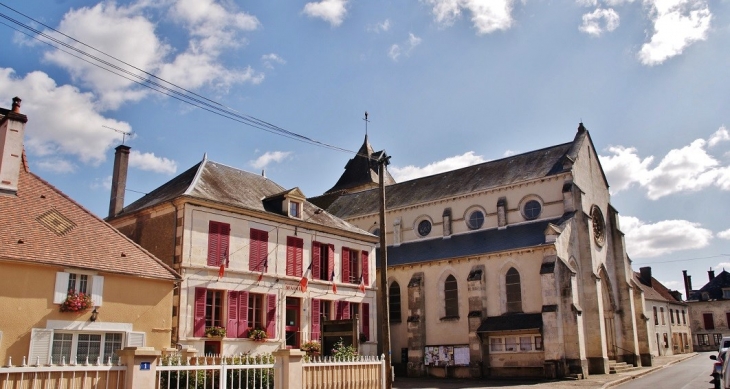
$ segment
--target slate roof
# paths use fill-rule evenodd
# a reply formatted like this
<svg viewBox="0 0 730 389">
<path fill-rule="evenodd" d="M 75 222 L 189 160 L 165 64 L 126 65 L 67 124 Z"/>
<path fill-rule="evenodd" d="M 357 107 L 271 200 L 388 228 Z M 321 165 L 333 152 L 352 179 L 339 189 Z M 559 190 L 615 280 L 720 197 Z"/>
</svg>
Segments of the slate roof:
<svg viewBox="0 0 730 389">
<path fill-rule="evenodd" d="M 501 159 L 391 185 L 386 187 L 386 209 L 392 209 L 485 190 L 528 180 L 551 176 L 565 171 L 563 164 L 567 159 L 574 161 L 580 144 L 585 137 L 586 131 L 578 134 L 575 141 Z M 378 190 L 369 190 L 348 194 L 344 194 L 335 200 L 327 207 L 327 211 L 345 219 L 379 212 Z"/>
<path fill-rule="evenodd" d="M 275 215 L 282 216 L 280 212 L 265 206 L 264 199 L 288 193 L 286 189 L 268 178 L 209 160 L 205 157 L 202 161 L 124 208 L 116 217 L 132 214 L 138 211 L 178 198 L 186 197 L 192 199 L 198 199 L 229 206 Z M 304 200 L 302 215 L 302 219 L 310 223 L 359 234 L 363 234 L 370 238 L 375 236 L 327 212 L 314 213 L 320 208 Z"/>
<path fill-rule="evenodd" d="M 496 332 L 511 331 L 526 330 L 541 329 L 543 325 L 541 313 L 528 314 L 526 313 L 519 313 L 517 314 L 508 314 L 500 316 L 489 317 L 484 320 L 476 331 L 477 332 Z"/>
<path fill-rule="evenodd" d="M 723 288 L 730 288 L 730 273 L 724 270 L 716 276 L 699 290 L 695 290 L 691 292 L 692 296 L 687 298 L 687 300 L 702 300 L 701 297 L 704 292 L 708 293 L 710 300 L 719 300 L 723 299 Z"/>
<path fill-rule="evenodd" d="M 347 162 L 345 170 L 335 185 L 324 194 L 338 192 L 368 184 L 379 185 L 379 179 L 377 169 L 370 165 L 371 158 L 375 160 L 379 159 L 382 154 L 383 156 L 384 151 L 375 152 L 371 146 L 366 135 L 363 144 L 354 157 Z M 384 182 L 386 186 L 395 183 L 395 181 L 387 170 Z"/>
<path fill-rule="evenodd" d="M 510 226 L 505 229 L 492 229 L 469 232 L 465 234 L 455 235 L 447 239 L 439 238 L 415 241 L 402 244 L 398 246 L 388 246 L 387 257 L 389 266 L 417 263 L 450 258 L 491 253 L 541 245 L 545 244 L 545 229 L 551 223 L 559 226 L 575 214 L 571 213 L 563 217 L 555 219 L 545 220 Z M 380 250 L 377 250 L 377 258 L 379 259 Z M 380 264 L 379 260 L 375 263 Z"/>
<path fill-rule="evenodd" d="M 660 301 L 665 301 L 673 303 L 682 303 L 679 301 L 669 292 L 671 291 L 653 277 L 651 279 L 651 286 L 644 283 L 639 272 L 634 272 L 634 279 L 644 293 L 645 299 L 649 300 Z"/>
<path fill-rule="evenodd" d="M 102 220 L 65 195 L 49 183 L 27 170 L 25 155 L 23 155 L 23 165 L 20 170 L 17 195 L 0 195 L 0 260 L 5 260 L 76 268 L 102 272 L 173 281 L 182 279 L 175 271 Z"/>
</svg>

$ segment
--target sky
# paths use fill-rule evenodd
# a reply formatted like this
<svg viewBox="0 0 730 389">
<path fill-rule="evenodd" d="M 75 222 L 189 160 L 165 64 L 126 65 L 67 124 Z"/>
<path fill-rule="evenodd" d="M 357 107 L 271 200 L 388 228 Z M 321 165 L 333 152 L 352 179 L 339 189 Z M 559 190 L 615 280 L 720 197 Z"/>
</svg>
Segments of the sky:
<svg viewBox="0 0 730 389">
<path fill-rule="evenodd" d="M 633 269 L 651 265 L 655 279 L 683 293 L 682 269 L 688 271 L 696 290 L 707 282 L 709 271 L 730 270 L 730 76 L 730 0 L 422 0 L 418 1 L 348 0 L 243 2 L 239 0 L 23 1 L 0 0 L 0 106 L 10 108 L 12 96 L 23 98 L 21 111 L 29 117 L 24 141 L 30 169 L 100 217 L 107 217 L 114 148 L 123 142 L 132 148 L 125 201 L 126 205 L 201 161 L 205 154 L 211 160 L 269 177 L 286 188 L 299 187 L 307 197 L 319 195 L 334 185 L 367 133 L 374 150 L 385 150 L 392 157 L 389 171 L 398 182 L 572 141 L 580 121 L 588 128 L 609 182 L 612 204 L 618 211 Z"/>
</svg>

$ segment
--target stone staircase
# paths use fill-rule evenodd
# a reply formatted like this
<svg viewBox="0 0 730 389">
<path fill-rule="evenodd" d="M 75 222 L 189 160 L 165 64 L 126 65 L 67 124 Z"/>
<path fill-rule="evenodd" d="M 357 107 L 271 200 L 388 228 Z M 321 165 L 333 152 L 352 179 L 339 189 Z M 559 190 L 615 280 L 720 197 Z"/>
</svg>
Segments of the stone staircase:
<svg viewBox="0 0 730 389">
<path fill-rule="evenodd" d="M 631 371 L 637 369 L 639 369 L 632 365 L 625 362 L 618 362 L 614 360 L 609 360 L 609 374 L 614 374 Z"/>
</svg>

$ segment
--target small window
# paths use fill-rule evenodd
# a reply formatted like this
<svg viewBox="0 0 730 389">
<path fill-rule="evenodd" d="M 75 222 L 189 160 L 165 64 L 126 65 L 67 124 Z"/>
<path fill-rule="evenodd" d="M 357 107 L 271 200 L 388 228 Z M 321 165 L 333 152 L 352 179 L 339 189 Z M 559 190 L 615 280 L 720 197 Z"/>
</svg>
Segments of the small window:
<svg viewBox="0 0 730 389">
<path fill-rule="evenodd" d="M 522 312 L 521 297 L 521 284 L 519 272 L 514 268 L 510 268 L 505 277 L 506 292 L 507 312 L 512 313 Z"/>
<path fill-rule="evenodd" d="M 402 321 L 401 304 L 401 296 L 399 283 L 394 281 L 389 288 L 389 318 L 391 323 L 399 323 Z"/>
<path fill-rule="evenodd" d="M 503 344 L 503 339 L 501 338 L 490 338 L 490 351 L 493 352 L 502 352 L 504 351 Z"/>
<path fill-rule="evenodd" d="M 458 310 L 458 284 L 456 279 L 453 275 L 449 275 L 446 279 L 444 284 L 445 308 L 445 318 L 458 318 L 459 315 Z"/>
<path fill-rule="evenodd" d="M 422 237 L 428 236 L 430 234 L 432 227 L 431 222 L 428 220 L 421 220 L 418 224 L 417 230 L 418 234 Z"/>
<path fill-rule="evenodd" d="M 535 219 L 540 215 L 541 211 L 541 205 L 539 201 L 535 200 L 530 200 L 525 204 L 524 209 L 524 215 L 526 219 L 530 220 Z"/>
<path fill-rule="evenodd" d="M 468 226 L 470 229 L 474 230 L 478 229 L 482 227 L 485 219 L 483 211 L 477 210 L 475 211 L 474 211 L 469 215 Z"/>
<path fill-rule="evenodd" d="M 291 217 L 300 218 L 301 218 L 301 214 L 300 209 L 301 211 L 301 205 L 299 202 L 291 201 L 289 207 L 289 213 Z"/>
</svg>

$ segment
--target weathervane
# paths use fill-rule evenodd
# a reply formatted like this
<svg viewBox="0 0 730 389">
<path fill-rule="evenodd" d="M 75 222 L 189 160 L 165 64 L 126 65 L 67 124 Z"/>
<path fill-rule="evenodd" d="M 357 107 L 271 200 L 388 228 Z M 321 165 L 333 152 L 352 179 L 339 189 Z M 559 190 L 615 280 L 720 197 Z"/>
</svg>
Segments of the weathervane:
<svg viewBox="0 0 730 389">
<path fill-rule="evenodd" d="M 365 116 L 363 120 L 365 121 L 365 123 L 366 137 L 368 134 L 367 123 L 369 122 L 368 117 L 368 113 L 369 112 L 365 111 Z"/>
<path fill-rule="evenodd" d="M 132 132 L 127 132 L 117 129 L 104 125 L 102 125 L 102 127 L 107 128 L 122 134 L 123 138 L 122 143 L 123 145 L 125 142 L 125 137 L 128 136 L 132 137 L 130 136 L 134 133 Z"/>
</svg>

